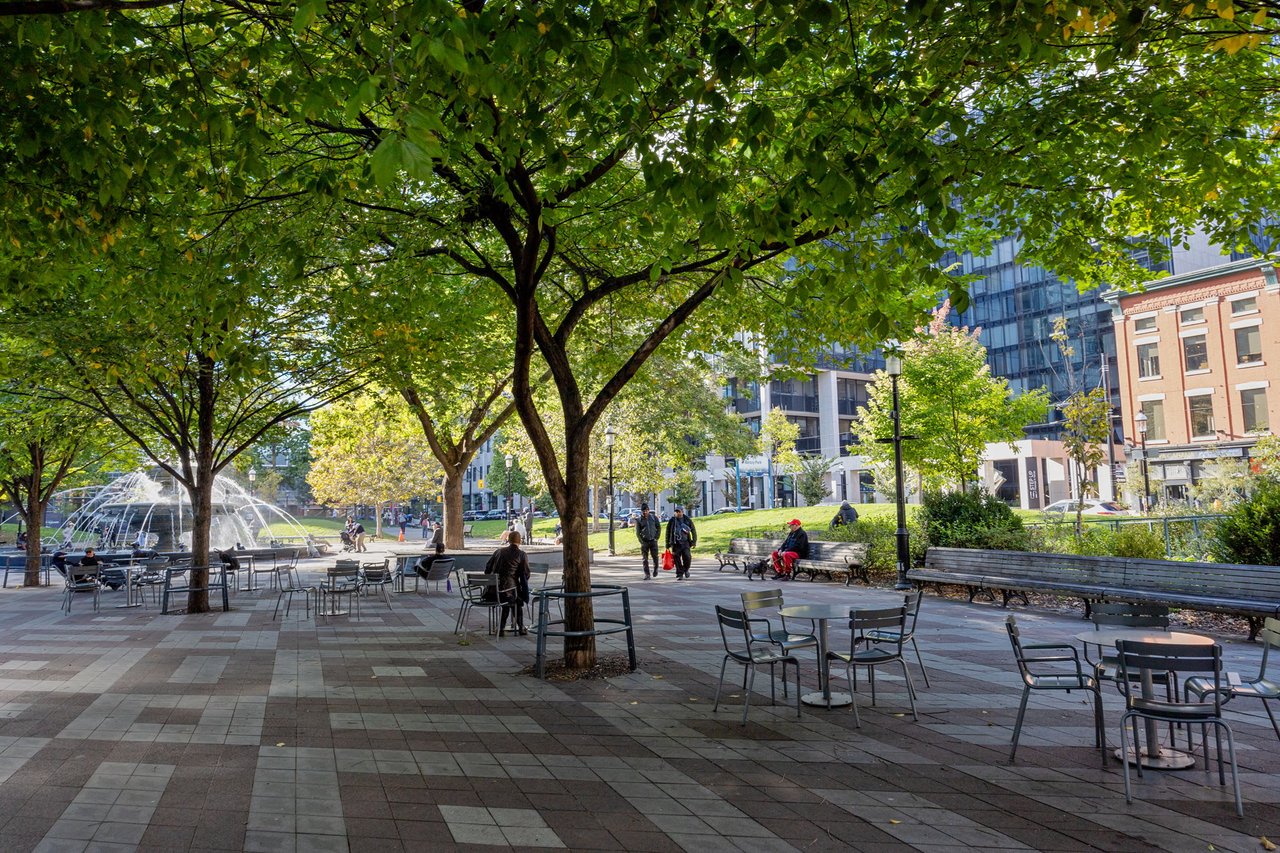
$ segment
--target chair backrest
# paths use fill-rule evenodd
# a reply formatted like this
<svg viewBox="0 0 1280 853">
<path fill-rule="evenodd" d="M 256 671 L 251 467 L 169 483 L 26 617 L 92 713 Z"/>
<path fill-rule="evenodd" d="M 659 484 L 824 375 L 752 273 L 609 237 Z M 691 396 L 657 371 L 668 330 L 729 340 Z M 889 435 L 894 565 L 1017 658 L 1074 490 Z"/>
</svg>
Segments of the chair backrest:
<svg viewBox="0 0 1280 853">
<path fill-rule="evenodd" d="M 1213 698 L 1215 707 L 1220 706 L 1221 696 L 1220 691 L 1222 647 L 1216 643 L 1207 645 L 1121 640 L 1116 641 L 1121 678 L 1117 682 L 1128 697 L 1127 702 L 1131 708 L 1137 698 L 1141 698 L 1143 703 L 1149 706 L 1153 703 L 1176 704 L 1176 690 L 1173 702 L 1135 696 L 1135 691 L 1127 685 L 1138 682 L 1142 669 L 1157 673 L 1180 673 L 1211 674 L 1213 678 Z"/>
<path fill-rule="evenodd" d="M 1269 617 L 1265 619 L 1263 628 L 1259 632 L 1259 637 L 1263 645 L 1263 653 L 1259 668 L 1258 680 L 1266 679 L 1269 660 L 1272 648 L 1280 649 L 1280 618 Z"/>
<path fill-rule="evenodd" d="M 77 566 L 69 567 L 66 579 L 66 585 L 71 588 L 89 589 L 96 585 L 101 575 L 101 566 Z"/>
<path fill-rule="evenodd" d="M 1161 605 L 1120 602 L 1103 602 L 1094 604 L 1091 609 L 1091 619 L 1097 629 L 1103 626 L 1151 628 L 1167 629 L 1169 624 L 1169 607 Z"/>
<path fill-rule="evenodd" d="M 1021 642 L 1020 632 L 1015 615 L 1009 615 L 1005 623 L 1008 636 L 1014 653 L 1018 668 L 1024 679 L 1028 678 L 1029 674 Z"/>
<path fill-rule="evenodd" d="M 897 644 L 899 654 L 902 647 L 907 611 L 905 606 L 898 607 L 871 609 L 860 609 L 851 611 L 849 625 L 856 643 L 857 638 L 869 631 L 887 631 L 898 632 Z M 880 645 L 884 645 L 883 640 Z"/>
<path fill-rule="evenodd" d="M 781 588 L 756 591 L 741 592 L 742 612 L 749 614 L 753 611 L 764 609 L 777 609 L 783 607 L 783 592 Z"/>
<path fill-rule="evenodd" d="M 465 572 L 459 569 L 459 586 L 461 595 L 473 603 L 488 604 L 496 603 L 496 593 L 499 577 L 495 574 Z M 495 591 L 495 595 L 486 600 L 485 593 L 490 587 Z"/>
<path fill-rule="evenodd" d="M 353 569 L 358 570 L 360 567 L 360 563 L 358 560 L 340 559 L 335 562 L 334 569 L 340 569 L 349 570 Z"/>
<path fill-rule="evenodd" d="M 326 580 L 329 587 L 334 588 L 342 585 L 353 584 L 359 580 L 361 570 L 358 561 L 338 561 L 338 565 L 328 568 L 326 575 Z"/>
<path fill-rule="evenodd" d="M 430 581 L 437 581 L 446 579 L 454 571 L 455 561 L 453 557 L 442 557 L 434 560 L 431 564 L 425 580 Z"/>
<path fill-rule="evenodd" d="M 907 613 L 908 623 L 906 627 L 906 632 L 908 636 L 914 634 L 915 628 L 923 598 L 924 590 L 922 586 L 916 589 L 913 593 L 909 592 L 904 595 L 904 603 Z"/>
<path fill-rule="evenodd" d="M 287 591 L 300 588 L 300 584 L 295 587 L 294 569 L 286 565 L 278 565 L 273 570 L 277 577 L 278 586 L 281 591 Z"/>
<path fill-rule="evenodd" d="M 365 582 L 371 584 L 379 584 L 391 582 L 393 572 L 389 565 L 390 559 L 381 563 L 371 562 L 363 563 L 360 570 Z"/>
<path fill-rule="evenodd" d="M 751 640 L 750 633 L 750 621 L 748 615 L 745 611 L 728 609 L 716 604 L 715 608 L 722 639 L 726 652 L 740 656 L 749 654 Z"/>
</svg>

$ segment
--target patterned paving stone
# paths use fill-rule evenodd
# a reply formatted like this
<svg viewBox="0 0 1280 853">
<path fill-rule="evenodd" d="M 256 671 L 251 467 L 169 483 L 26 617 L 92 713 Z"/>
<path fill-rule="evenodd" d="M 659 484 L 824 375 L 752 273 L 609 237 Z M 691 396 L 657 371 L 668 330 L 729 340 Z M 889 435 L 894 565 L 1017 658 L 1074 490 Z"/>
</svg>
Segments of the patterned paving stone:
<svg viewBox="0 0 1280 853">
<path fill-rule="evenodd" d="M 691 582 L 643 581 L 635 561 L 600 559 L 593 571 L 601 582 L 630 584 L 640 667 L 636 672 L 595 681 L 542 682 L 520 673 L 533 659 L 533 638 L 489 636 L 483 613 L 474 615 L 466 641 L 454 634 L 456 591 L 393 595 L 391 609 L 371 598 L 357 617 L 307 618 L 302 608 L 273 621 L 271 591 L 238 592 L 232 612 L 162 617 L 152 608 L 114 612 L 115 594 L 106 593 L 98 615 L 80 601 L 70 617 L 59 613 L 59 590 L 0 589 L 0 851 L 115 850 L 383 851 L 490 847 L 658 851 L 922 850 L 1256 850 L 1259 835 L 1280 835 L 1279 745 L 1258 703 L 1233 702 L 1227 713 L 1236 735 L 1247 818 L 1234 817 L 1229 791 L 1198 769 L 1135 779 L 1135 803 L 1125 805 L 1118 763 L 1101 770 L 1083 696 L 1032 696 L 1016 765 L 1006 759 L 1020 692 L 999 607 L 927 597 L 917 633 L 933 687 L 918 690 L 919 723 L 907 712 L 902 675 L 878 675 L 876 708 L 860 682 L 861 730 L 849 709 L 795 711 L 791 696 L 770 702 L 767 670 L 757 677 L 744 727 L 741 669 L 730 667 L 718 712 L 712 702 L 724 653 L 711 608 L 760 585 L 698 562 Z M 789 601 L 873 606 L 898 600 L 892 591 L 795 582 L 784 588 Z M 1028 640 L 1067 641 L 1079 630 L 1079 618 L 1015 607 Z M 1261 651 L 1238 634 L 1220 637 L 1231 669 L 1255 669 Z M 1108 736 L 1115 741 L 1121 698 L 1107 693 Z M 803 688 L 816 687 L 814 658 L 801 654 Z M 601 655 L 625 654 L 621 636 L 601 639 Z M 312 561 L 302 571 L 314 578 L 325 564 Z"/>
</svg>

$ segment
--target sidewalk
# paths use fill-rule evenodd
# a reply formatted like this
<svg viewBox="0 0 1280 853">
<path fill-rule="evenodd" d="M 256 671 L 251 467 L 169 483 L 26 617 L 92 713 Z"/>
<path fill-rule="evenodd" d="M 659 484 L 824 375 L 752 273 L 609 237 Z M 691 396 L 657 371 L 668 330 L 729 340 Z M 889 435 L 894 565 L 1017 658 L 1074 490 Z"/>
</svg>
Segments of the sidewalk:
<svg viewBox="0 0 1280 853">
<path fill-rule="evenodd" d="M 1280 842 L 1280 745 L 1257 701 L 1230 705 L 1247 812 L 1236 818 L 1229 789 L 1200 769 L 1135 777 L 1135 803 L 1125 805 L 1119 763 L 1100 769 L 1086 696 L 1033 696 L 1015 766 L 1007 762 L 1020 688 L 999 607 L 926 597 L 917 633 L 933 687 L 917 678 L 919 722 L 912 722 L 901 677 L 879 674 L 877 709 L 862 682 L 860 731 L 848 708 L 831 711 L 769 704 L 767 671 L 759 672 L 748 725 L 741 726 L 741 667 L 726 675 L 727 706 L 711 711 L 723 651 L 712 605 L 737 605 L 739 591 L 766 587 L 696 559 L 691 581 L 643 580 L 635 558 L 596 558 L 595 580 L 630 585 L 641 669 L 606 681 L 542 682 L 518 672 L 533 661 L 534 637 L 487 637 L 482 613 L 472 616 L 469 645 L 453 635 L 457 591 L 393 595 L 393 610 L 371 597 L 362 603 L 362 618 L 306 619 L 300 607 L 273 623 L 270 591 L 236 595 L 231 613 L 160 617 L 155 609 L 115 610 L 121 594 L 104 593 L 100 614 L 79 596 L 69 618 L 59 612 L 61 589 L 0 589 L 0 851 L 156 850 L 359 851 L 568 848 L 574 850 L 845 850 L 1256 851 L 1264 834 Z M 893 604 L 893 591 L 799 581 L 781 585 L 790 603 Z M 1079 619 L 1015 607 L 1027 642 L 1068 640 L 1085 626 Z M 1222 637 L 1230 669 L 1255 671 L 1261 649 L 1238 636 Z M 1118 743 L 1119 695 L 1106 691 L 1108 739 Z M 800 652 L 804 689 L 817 687 L 813 652 Z M 601 656 L 626 653 L 620 636 L 601 641 Z M 358 557 L 379 560 L 390 546 Z"/>
</svg>

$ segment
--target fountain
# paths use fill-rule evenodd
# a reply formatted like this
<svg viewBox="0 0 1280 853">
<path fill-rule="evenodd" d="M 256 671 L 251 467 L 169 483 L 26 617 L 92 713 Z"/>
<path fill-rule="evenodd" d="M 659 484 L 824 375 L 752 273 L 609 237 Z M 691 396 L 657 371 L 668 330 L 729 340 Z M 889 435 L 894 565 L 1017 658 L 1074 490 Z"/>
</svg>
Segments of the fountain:
<svg viewBox="0 0 1280 853">
<path fill-rule="evenodd" d="M 104 550 L 119 550 L 140 547 L 161 552 L 183 552 L 192 550 L 192 514 L 190 500 L 185 488 L 162 482 L 143 472 L 122 475 L 106 485 L 60 492 L 54 499 L 54 506 L 74 506 L 48 545 L 67 551 L 92 547 Z M 232 479 L 218 475 L 213 484 L 210 548 L 225 550 L 240 550 L 298 544 L 313 554 L 316 547 L 297 520 L 277 506 L 256 499 Z"/>
</svg>

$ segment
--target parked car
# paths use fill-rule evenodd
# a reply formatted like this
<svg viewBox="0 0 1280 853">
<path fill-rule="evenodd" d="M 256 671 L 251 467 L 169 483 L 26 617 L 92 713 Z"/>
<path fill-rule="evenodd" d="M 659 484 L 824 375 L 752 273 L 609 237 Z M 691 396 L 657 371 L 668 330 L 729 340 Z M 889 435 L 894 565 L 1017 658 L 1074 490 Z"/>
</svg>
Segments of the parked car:
<svg viewBox="0 0 1280 853">
<path fill-rule="evenodd" d="M 504 509 L 495 509 L 486 512 L 483 516 L 484 520 L 507 520 L 507 514 Z"/>
<path fill-rule="evenodd" d="M 1094 515 L 1129 515 L 1129 511 L 1115 502 L 1092 499 L 1085 499 L 1083 503 L 1083 513 Z M 1078 506 L 1081 502 L 1074 500 L 1060 500 L 1045 507 L 1043 511 L 1047 513 L 1072 514 L 1076 513 Z"/>
<path fill-rule="evenodd" d="M 479 520 L 483 517 L 483 512 L 468 510 L 470 511 L 464 511 L 463 516 L 463 521 L 474 521 Z"/>
<path fill-rule="evenodd" d="M 750 507 L 724 507 L 714 511 L 712 515 L 731 514 L 747 511 Z"/>
</svg>

